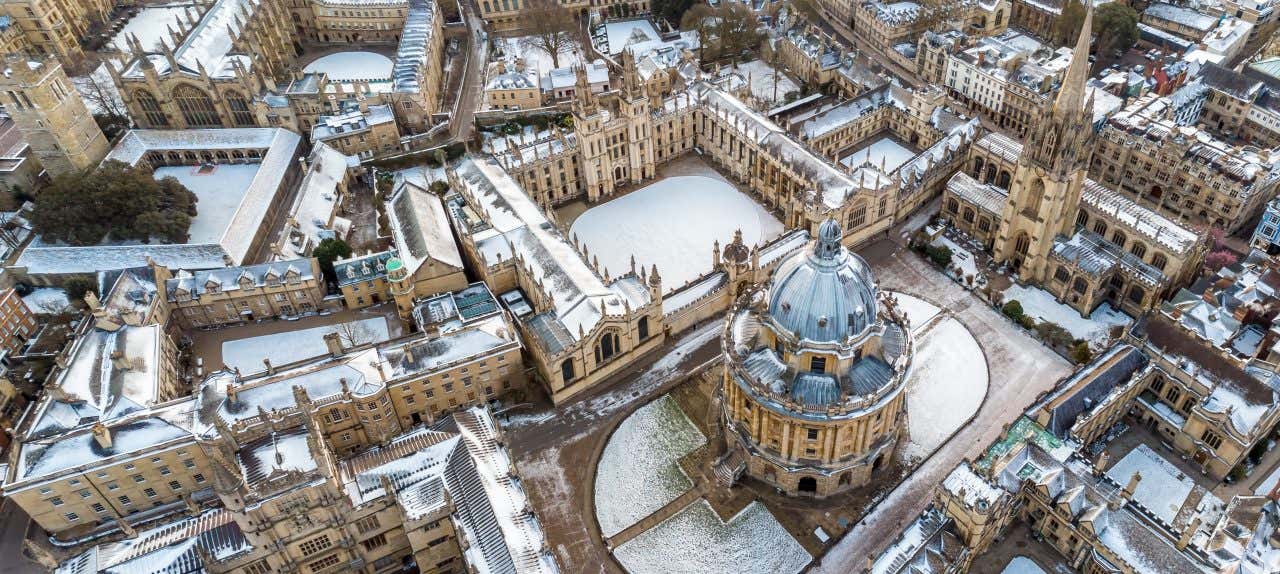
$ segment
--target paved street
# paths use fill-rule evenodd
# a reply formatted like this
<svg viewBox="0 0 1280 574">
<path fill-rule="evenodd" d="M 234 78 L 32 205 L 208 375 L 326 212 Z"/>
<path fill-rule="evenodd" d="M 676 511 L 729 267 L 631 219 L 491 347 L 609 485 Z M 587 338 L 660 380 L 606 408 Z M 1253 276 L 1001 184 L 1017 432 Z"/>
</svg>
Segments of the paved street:
<svg viewBox="0 0 1280 574">
<path fill-rule="evenodd" d="M 884 288 L 898 290 L 927 299 L 950 312 L 968 328 L 986 353 L 991 378 L 987 398 L 973 422 L 963 428 L 928 459 L 896 489 L 866 518 L 846 534 L 810 571 L 817 573 L 843 574 L 864 567 L 866 559 L 892 542 L 904 526 L 924 509 L 932 498 L 932 491 L 953 467 L 967 458 L 973 458 L 1002 433 L 1003 426 L 1010 423 L 1040 394 L 1072 371 L 1066 361 L 1027 335 L 991 308 L 904 249 L 887 249 L 887 242 L 880 242 L 863 251 Z"/>
<path fill-rule="evenodd" d="M 480 89 L 483 84 L 483 74 L 488 55 L 488 39 L 483 22 L 472 2 L 458 2 L 463 17 L 466 22 L 470 36 L 468 40 L 469 55 L 461 89 L 450 125 L 451 141 L 467 141 L 473 129 L 473 118 L 476 107 L 482 99 Z"/>
<path fill-rule="evenodd" d="M 710 322 L 656 353 L 653 360 L 636 361 L 641 366 L 604 387 L 608 390 L 553 411 L 547 404 L 515 412 L 507 426 L 511 447 L 528 492 L 543 523 L 548 541 L 565 572 L 615 572 L 619 570 L 595 532 L 593 484 L 595 457 L 604 446 L 608 431 L 635 408 L 666 391 L 691 369 L 717 356 L 719 324 Z M 875 271 L 881 287 L 922 297 L 949 311 L 972 332 L 986 353 L 990 372 L 999 374 L 991 380 L 989 393 L 976 422 L 960 431 L 882 503 L 867 522 L 837 544 L 817 572 L 845 572 L 862 565 L 866 555 L 893 540 L 901 525 L 919 513 L 929 501 L 932 489 L 958 462 L 979 452 L 1041 392 L 1071 371 L 1068 363 L 1034 340 L 968 292 L 905 249 L 898 234 L 859 250 Z"/>
<path fill-rule="evenodd" d="M 43 571 L 39 566 L 23 557 L 22 552 L 22 544 L 29 519 L 17 506 L 6 501 L 0 510 L 0 557 L 0 574 L 37 574 Z"/>
</svg>

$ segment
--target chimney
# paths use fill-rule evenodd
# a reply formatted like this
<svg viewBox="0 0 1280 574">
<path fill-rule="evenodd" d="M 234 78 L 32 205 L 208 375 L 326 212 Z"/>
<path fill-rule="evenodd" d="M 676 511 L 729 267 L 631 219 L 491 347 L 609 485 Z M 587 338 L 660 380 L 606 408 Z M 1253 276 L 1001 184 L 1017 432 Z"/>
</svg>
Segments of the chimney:
<svg viewBox="0 0 1280 574">
<path fill-rule="evenodd" d="M 1176 544 L 1177 550 L 1185 550 L 1197 530 L 1202 522 L 1200 517 L 1196 516 L 1181 533 Z"/>
<path fill-rule="evenodd" d="M 98 446 L 104 450 L 109 450 L 113 447 L 112 438 L 110 429 L 100 422 L 96 422 L 92 428 L 92 434 L 94 439 Z"/>
<path fill-rule="evenodd" d="M 120 370 L 126 370 L 130 368 L 130 364 L 128 359 L 125 355 L 123 351 L 113 351 L 110 356 L 113 367 Z"/>
<path fill-rule="evenodd" d="M 1095 457 L 1094 466 L 1098 473 L 1100 474 L 1105 471 L 1106 465 L 1108 464 L 1110 456 L 1107 451 L 1103 450 Z"/>
<path fill-rule="evenodd" d="M 341 356 L 344 351 L 342 343 L 339 334 L 336 332 L 329 332 L 323 336 L 327 349 L 331 356 L 336 358 Z"/>
<path fill-rule="evenodd" d="M 263 362 L 267 374 L 272 375 L 276 372 L 269 358 L 263 358 L 262 362 Z"/>
<path fill-rule="evenodd" d="M 226 386 L 226 390 L 225 392 L 227 399 L 228 403 L 233 404 L 233 405 L 238 403 L 238 389 L 234 384 L 229 382 Z"/>
</svg>

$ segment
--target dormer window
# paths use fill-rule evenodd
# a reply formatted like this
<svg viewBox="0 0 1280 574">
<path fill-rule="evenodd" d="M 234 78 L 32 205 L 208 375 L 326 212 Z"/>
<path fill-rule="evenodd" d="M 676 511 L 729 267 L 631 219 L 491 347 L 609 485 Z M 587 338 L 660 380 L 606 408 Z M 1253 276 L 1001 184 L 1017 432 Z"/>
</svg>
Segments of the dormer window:
<svg viewBox="0 0 1280 574">
<path fill-rule="evenodd" d="M 810 361 L 810 371 L 817 373 L 826 373 L 826 357 L 813 356 Z"/>
</svg>

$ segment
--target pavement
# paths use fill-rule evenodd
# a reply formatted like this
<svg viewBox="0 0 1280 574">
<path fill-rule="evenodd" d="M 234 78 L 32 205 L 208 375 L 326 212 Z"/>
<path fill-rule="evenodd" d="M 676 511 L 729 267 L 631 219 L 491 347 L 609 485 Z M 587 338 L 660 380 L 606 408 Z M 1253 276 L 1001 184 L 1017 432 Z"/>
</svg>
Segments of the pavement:
<svg viewBox="0 0 1280 574">
<path fill-rule="evenodd" d="M 483 23 L 472 1 L 463 2 L 459 1 L 459 5 L 463 18 L 467 24 L 470 36 L 468 43 L 469 54 L 456 108 L 450 123 L 451 141 L 468 141 L 474 129 L 473 119 L 476 108 L 482 99 L 483 74 L 488 55 L 488 36 Z"/>
<path fill-rule="evenodd" d="M 23 556 L 22 547 L 29 519 L 16 504 L 5 502 L 0 509 L 0 556 L 8 556 L 5 560 L 0 560 L 0 574 L 39 574 L 45 570 Z"/>
</svg>

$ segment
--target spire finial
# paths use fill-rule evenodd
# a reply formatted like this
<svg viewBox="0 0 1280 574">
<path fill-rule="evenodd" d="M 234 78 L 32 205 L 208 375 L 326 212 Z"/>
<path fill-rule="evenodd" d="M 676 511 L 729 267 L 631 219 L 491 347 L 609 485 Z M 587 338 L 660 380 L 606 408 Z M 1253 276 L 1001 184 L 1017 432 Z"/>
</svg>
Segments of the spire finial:
<svg viewBox="0 0 1280 574">
<path fill-rule="evenodd" d="M 1064 77 L 1060 91 L 1054 105 L 1055 112 L 1078 111 L 1084 104 L 1084 92 L 1088 76 L 1089 62 L 1089 51 L 1092 33 L 1092 21 L 1093 13 L 1092 2 L 1086 2 L 1086 14 L 1072 55 L 1072 59 Z"/>
</svg>

